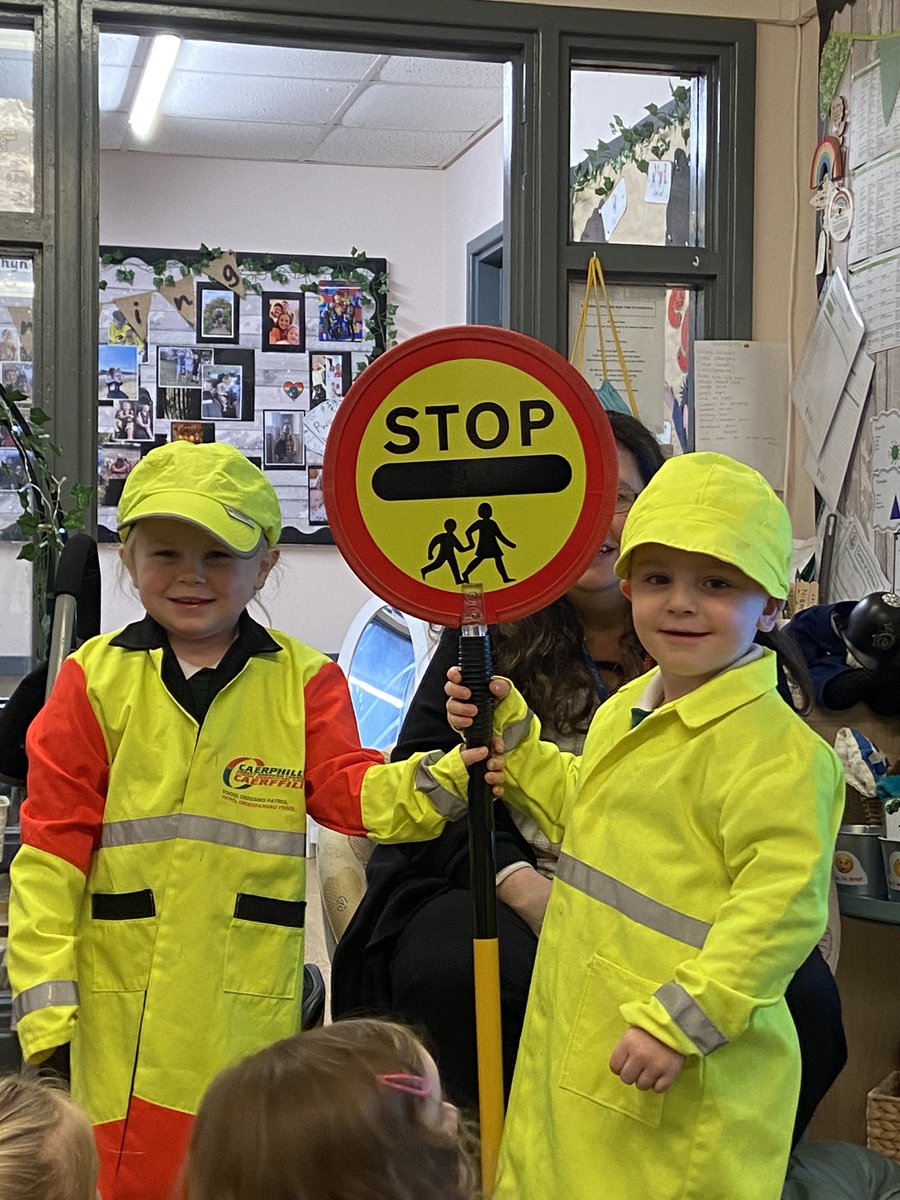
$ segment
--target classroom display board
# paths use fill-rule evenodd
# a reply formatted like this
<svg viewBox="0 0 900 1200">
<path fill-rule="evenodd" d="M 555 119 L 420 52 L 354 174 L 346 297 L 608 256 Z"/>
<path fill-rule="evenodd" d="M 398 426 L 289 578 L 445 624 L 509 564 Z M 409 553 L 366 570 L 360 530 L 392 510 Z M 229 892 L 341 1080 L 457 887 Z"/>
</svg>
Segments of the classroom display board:
<svg viewBox="0 0 900 1200">
<path fill-rule="evenodd" d="M 333 543 L 322 496 L 325 441 L 332 421 L 353 379 L 383 350 L 390 333 L 386 262 L 356 254 L 350 258 L 306 258 L 212 251 L 204 246 L 198 251 L 153 248 L 101 247 L 97 390 L 98 438 L 98 537 L 116 541 L 116 508 L 130 470 L 153 446 L 180 438 L 199 443 L 223 441 L 238 447 L 269 476 L 279 498 L 283 519 L 282 543 Z"/>
</svg>

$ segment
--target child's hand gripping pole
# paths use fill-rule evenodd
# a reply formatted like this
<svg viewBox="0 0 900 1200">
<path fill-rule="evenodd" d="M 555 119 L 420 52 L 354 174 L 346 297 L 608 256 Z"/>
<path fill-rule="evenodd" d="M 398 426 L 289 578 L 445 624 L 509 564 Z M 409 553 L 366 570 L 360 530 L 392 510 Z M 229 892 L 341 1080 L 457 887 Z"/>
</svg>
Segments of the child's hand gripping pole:
<svg viewBox="0 0 900 1200">
<path fill-rule="evenodd" d="M 469 850 L 474 922 L 474 964 L 481 1145 L 482 1195 L 487 1200 L 493 1192 L 504 1114 L 499 967 L 496 900 L 493 795 L 485 778 L 487 763 L 483 760 L 469 766 Z M 471 702 L 477 705 L 478 713 L 465 733 L 466 747 L 491 746 L 493 702 L 489 687 L 492 675 L 492 657 L 489 631 L 484 620 L 480 591 L 465 589 L 460 644 L 460 665 L 463 685 L 471 690 Z"/>
</svg>

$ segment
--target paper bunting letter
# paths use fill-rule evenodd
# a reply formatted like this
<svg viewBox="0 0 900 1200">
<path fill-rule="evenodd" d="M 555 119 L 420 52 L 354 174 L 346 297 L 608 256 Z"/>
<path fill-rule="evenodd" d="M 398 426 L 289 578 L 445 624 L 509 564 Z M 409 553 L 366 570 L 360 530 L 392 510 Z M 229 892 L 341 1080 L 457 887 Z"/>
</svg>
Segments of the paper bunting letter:
<svg viewBox="0 0 900 1200">
<path fill-rule="evenodd" d="M 117 298 L 116 304 L 118 308 L 123 314 L 128 325 L 132 328 L 139 339 L 143 342 L 147 339 L 147 318 L 153 295 L 153 291 L 148 291 Z"/>
<path fill-rule="evenodd" d="M 192 277 L 188 276 L 168 285 L 163 285 L 158 289 L 161 296 L 176 309 L 189 326 L 194 327 L 195 323 L 195 301 L 194 282 Z"/>
<path fill-rule="evenodd" d="M 223 284 L 242 298 L 245 296 L 245 288 L 242 282 L 235 255 L 233 251 L 230 250 L 221 254 L 209 263 L 205 272 L 212 278 Z"/>
</svg>

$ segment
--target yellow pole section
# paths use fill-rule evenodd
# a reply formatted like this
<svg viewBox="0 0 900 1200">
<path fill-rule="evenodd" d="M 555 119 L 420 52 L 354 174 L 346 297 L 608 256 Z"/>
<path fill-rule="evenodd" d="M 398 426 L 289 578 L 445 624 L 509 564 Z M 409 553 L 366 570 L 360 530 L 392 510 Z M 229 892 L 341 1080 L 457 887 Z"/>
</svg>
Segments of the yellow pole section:
<svg viewBox="0 0 900 1200">
<path fill-rule="evenodd" d="M 497 1164 L 504 1120 L 504 1106 L 499 965 L 499 944 L 497 939 L 476 938 L 473 942 L 478 1066 L 482 1180 L 483 1200 L 490 1200 L 494 1190 Z"/>
</svg>

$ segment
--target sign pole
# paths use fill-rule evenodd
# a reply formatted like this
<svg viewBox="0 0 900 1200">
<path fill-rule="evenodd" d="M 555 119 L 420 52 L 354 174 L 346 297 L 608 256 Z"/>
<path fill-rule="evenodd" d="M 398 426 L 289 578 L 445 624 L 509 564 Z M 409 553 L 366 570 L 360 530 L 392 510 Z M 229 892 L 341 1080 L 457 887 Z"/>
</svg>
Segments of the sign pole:
<svg viewBox="0 0 900 1200">
<path fill-rule="evenodd" d="M 473 901 L 473 947 L 479 1099 L 482 1189 L 483 1200 L 489 1200 L 493 1193 L 504 1119 L 504 1106 L 499 951 L 497 920 L 494 812 L 494 797 L 485 780 L 486 761 L 470 766 L 468 786 L 470 881 Z M 467 747 L 491 745 L 493 704 L 489 686 L 493 673 L 490 635 L 483 613 L 483 596 L 480 589 L 465 592 L 459 647 L 460 666 L 464 685 L 469 688 L 479 711 L 465 738 Z"/>
</svg>

